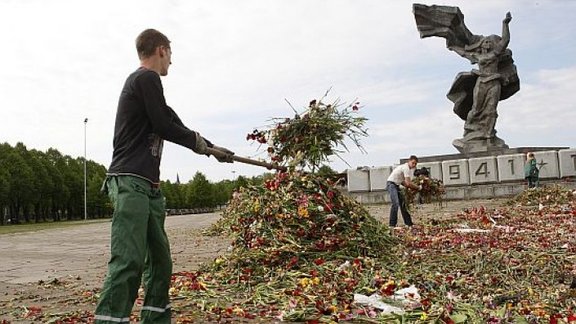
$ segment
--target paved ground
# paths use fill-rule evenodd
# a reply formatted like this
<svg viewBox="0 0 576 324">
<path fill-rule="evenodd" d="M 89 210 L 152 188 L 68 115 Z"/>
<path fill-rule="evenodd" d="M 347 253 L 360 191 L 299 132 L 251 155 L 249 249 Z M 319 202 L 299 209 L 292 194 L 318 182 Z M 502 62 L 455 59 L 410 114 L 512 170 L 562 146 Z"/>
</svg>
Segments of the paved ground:
<svg viewBox="0 0 576 324">
<path fill-rule="evenodd" d="M 84 276 L 92 269 L 105 269 L 109 254 L 110 222 L 106 221 L 77 226 L 23 233 L 0 235 L 0 283 L 17 284 L 33 282 L 41 280 L 48 281 L 54 278 L 73 276 Z M 206 214 L 174 216 L 167 217 L 166 229 L 170 236 L 178 236 L 178 232 L 184 229 L 194 229 L 206 227 L 217 219 L 219 214 Z M 186 252 L 183 245 L 172 241 L 174 257 L 178 257 Z"/>
</svg>

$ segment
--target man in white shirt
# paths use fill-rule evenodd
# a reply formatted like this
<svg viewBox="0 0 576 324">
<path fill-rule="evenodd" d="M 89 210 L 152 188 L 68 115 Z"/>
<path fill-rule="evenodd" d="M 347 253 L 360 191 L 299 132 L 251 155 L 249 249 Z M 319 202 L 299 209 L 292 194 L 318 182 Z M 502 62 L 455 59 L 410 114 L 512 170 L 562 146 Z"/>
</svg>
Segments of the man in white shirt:
<svg viewBox="0 0 576 324">
<path fill-rule="evenodd" d="M 408 211 L 402 194 L 400 190 L 400 185 L 417 190 L 421 190 L 422 188 L 412 183 L 410 179 L 414 177 L 414 171 L 416 168 L 418 161 L 416 156 L 412 155 L 407 162 L 395 168 L 387 179 L 387 189 L 392 203 L 390 211 L 389 226 L 392 228 L 397 226 L 398 216 L 398 208 L 400 208 L 403 219 L 405 225 L 412 226 L 413 224 L 411 217 Z"/>
</svg>

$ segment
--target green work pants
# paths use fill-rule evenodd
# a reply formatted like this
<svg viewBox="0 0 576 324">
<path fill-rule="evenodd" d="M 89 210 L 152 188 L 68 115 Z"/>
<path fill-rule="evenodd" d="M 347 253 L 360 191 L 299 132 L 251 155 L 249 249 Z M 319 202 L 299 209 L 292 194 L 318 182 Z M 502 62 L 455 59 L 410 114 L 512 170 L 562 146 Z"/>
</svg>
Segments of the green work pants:
<svg viewBox="0 0 576 324">
<path fill-rule="evenodd" d="M 152 187 L 150 182 L 134 176 L 111 176 L 106 181 L 108 194 L 114 206 L 114 211 L 111 228 L 111 256 L 108 266 L 108 272 L 95 313 L 95 323 L 101 324 L 130 322 L 130 316 L 140 285 L 144 283 L 145 297 L 141 313 L 142 323 L 171 323 L 171 312 L 168 291 L 170 286 L 172 270 L 172 263 L 168 239 L 164 229 L 165 213 L 165 205 L 164 198 L 160 190 Z"/>
</svg>

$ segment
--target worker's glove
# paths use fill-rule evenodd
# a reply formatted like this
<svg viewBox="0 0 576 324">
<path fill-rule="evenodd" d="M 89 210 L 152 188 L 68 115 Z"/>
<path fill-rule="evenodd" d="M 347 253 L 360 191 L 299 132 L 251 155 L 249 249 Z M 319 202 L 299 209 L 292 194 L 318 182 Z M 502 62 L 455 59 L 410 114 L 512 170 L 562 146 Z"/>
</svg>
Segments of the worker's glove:
<svg viewBox="0 0 576 324">
<path fill-rule="evenodd" d="M 215 158 L 220 162 L 225 163 L 233 163 L 233 161 L 232 157 L 235 153 L 223 147 L 221 147 L 214 145 L 212 148 L 221 152 L 223 154 L 214 154 Z"/>
<path fill-rule="evenodd" d="M 193 151 L 199 154 L 206 154 L 207 148 L 207 144 L 203 137 L 197 132 L 195 132 L 196 137 L 195 148 Z"/>
</svg>

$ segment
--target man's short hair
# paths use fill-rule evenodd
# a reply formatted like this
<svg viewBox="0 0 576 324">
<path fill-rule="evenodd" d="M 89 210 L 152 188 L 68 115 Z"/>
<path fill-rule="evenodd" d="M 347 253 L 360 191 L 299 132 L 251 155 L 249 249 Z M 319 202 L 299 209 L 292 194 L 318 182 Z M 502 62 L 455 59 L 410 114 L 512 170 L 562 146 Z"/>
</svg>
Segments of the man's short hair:
<svg viewBox="0 0 576 324">
<path fill-rule="evenodd" d="M 409 160 L 413 160 L 417 162 L 418 162 L 418 158 L 414 155 L 411 155 L 409 158 Z"/>
<path fill-rule="evenodd" d="M 170 47 L 170 41 L 165 35 L 158 31 L 154 29 L 146 29 L 137 36 L 136 41 L 136 48 L 140 59 L 147 58 L 153 55 L 157 47 L 161 46 Z"/>
</svg>

